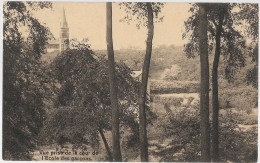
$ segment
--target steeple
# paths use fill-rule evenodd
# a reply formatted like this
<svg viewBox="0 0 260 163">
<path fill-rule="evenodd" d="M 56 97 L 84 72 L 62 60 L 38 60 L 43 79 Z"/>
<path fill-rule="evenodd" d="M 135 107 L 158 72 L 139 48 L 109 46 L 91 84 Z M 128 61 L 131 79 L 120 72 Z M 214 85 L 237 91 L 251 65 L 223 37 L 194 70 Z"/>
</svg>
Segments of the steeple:
<svg viewBox="0 0 260 163">
<path fill-rule="evenodd" d="M 63 7 L 63 22 L 60 24 L 62 25 L 61 28 L 68 28 L 68 24 L 66 19 L 65 10 Z"/>
<path fill-rule="evenodd" d="M 61 52 L 69 48 L 69 29 L 68 24 L 66 19 L 65 10 L 63 7 L 63 16 L 61 24 L 60 33 L 60 52 Z"/>
</svg>

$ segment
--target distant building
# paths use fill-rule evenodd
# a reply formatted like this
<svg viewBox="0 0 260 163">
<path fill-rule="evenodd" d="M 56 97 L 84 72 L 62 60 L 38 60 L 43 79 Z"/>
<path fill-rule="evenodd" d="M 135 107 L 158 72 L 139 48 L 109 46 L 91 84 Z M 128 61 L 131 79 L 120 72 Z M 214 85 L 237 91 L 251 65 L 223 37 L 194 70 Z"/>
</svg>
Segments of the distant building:
<svg viewBox="0 0 260 163">
<path fill-rule="evenodd" d="M 49 40 L 47 46 L 46 44 L 47 53 L 59 50 L 59 52 L 61 52 L 69 48 L 70 47 L 69 40 L 69 29 L 68 24 L 67 22 L 64 7 L 63 9 L 63 16 L 62 21 L 60 25 L 60 34 L 59 39 Z"/>
<path fill-rule="evenodd" d="M 47 46 L 46 44 L 47 53 L 50 53 L 54 51 L 58 51 L 56 50 L 60 51 L 60 45 L 59 41 L 55 39 L 56 40 L 49 40 Z"/>
</svg>

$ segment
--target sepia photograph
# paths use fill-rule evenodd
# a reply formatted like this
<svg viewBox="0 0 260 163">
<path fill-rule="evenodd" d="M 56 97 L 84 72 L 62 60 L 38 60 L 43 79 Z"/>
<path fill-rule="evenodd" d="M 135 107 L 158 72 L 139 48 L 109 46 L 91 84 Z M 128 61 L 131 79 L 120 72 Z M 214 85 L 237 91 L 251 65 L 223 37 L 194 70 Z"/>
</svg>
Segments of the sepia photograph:
<svg viewBox="0 0 260 163">
<path fill-rule="evenodd" d="M 3 1 L 1 15 L 3 36 L 1 40 L 2 94 L 2 121 L 2 161 L 50 161 L 83 162 L 258 162 L 258 80 L 259 2 L 242 3 L 238 1 L 221 3 L 211 2 L 167 2 L 161 1 L 147 2 L 105 1 L 101 2 L 73 1 Z"/>
</svg>

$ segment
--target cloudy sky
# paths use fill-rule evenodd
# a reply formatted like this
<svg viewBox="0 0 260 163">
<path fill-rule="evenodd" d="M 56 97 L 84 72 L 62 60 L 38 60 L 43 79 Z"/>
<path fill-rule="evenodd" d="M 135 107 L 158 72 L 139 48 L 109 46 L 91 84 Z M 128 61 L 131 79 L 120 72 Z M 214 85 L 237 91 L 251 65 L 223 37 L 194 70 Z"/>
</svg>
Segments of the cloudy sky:
<svg viewBox="0 0 260 163">
<path fill-rule="evenodd" d="M 35 15 L 42 22 L 46 24 L 50 29 L 56 38 L 58 38 L 59 34 L 60 23 L 62 19 L 62 12 L 63 8 L 65 8 L 67 21 L 70 29 L 70 38 L 76 38 L 80 40 L 87 37 L 93 49 L 106 49 L 106 4 L 103 2 L 53 2 L 53 9 L 45 9 L 37 12 Z M 184 21 L 191 15 L 188 11 L 190 5 L 187 3 L 169 3 L 168 1 L 159 16 L 164 16 L 163 22 L 155 24 L 154 42 L 154 46 L 165 45 L 171 45 L 173 44 L 177 46 L 182 45 L 187 41 L 182 39 L 182 33 L 184 30 Z M 114 49 L 122 49 L 130 47 L 145 49 L 145 43 L 147 30 L 144 26 L 140 29 L 137 29 L 134 22 L 129 25 L 129 24 L 120 21 L 125 15 L 124 10 L 120 9 L 118 3 L 113 3 L 113 33 Z"/>
</svg>

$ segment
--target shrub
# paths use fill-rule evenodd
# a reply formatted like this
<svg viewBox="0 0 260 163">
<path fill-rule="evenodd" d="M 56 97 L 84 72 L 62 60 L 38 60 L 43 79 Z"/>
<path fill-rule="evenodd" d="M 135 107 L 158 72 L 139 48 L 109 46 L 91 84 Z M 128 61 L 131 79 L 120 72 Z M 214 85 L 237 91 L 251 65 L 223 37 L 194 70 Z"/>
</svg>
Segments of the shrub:
<svg viewBox="0 0 260 163">
<path fill-rule="evenodd" d="M 151 83 L 151 93 L 154 94 L 161 94 L 178 93 L 194 93 L 199 92 L 200 87 L 199 82 L 195 81 L 176 81 L 172 82 L 161 80 L 152 80 Z"/>
<path fill-rule="evenodd" d="M 223 89 L 219 91 L 219 96 L 220 108 L 237 108 L 242 110 L 246 110 L 251 109 L 257 106 L 258 102 L 258 94 L 257 90 L 250 86 L 246 86 L 248 87 L 241 87 L 230 89 Z"/>
<path fill-rule="evenodd" d="M 149 126 L 148 132 L 151 152 L 152 155 L 159 157 L 159 161 L 180 161 L 184 162 L 189 161 L 200 161 L 200 119 L 199 110 L 194 108 L 182 107 L 178 107 L 174 110 L 166 109 L 166 113 L 160 112 L 158 116 L 157 123 L 153 126 Z M 241 114 L 230 111 L 232 110 L 227 110 L 224 114 L 220 114 L 219 121 L 220 158 L 224 162 L 228 161 L 235 162 L 252 162 L 256 161 L 257 157 L 257 127 L 252 127 L 251 129 L 243 131 L 238 126 L 241 120 L 240 118 Z"/>
<path fill-rule="evenodd" d="M 257 128 L 255 127 L 245 131 L 243 131 L 238 127 L 238 123 L 237 118 L 240 115 L 237 113 L 233 113 L 230 111 L 226 111 L 228 112 L 224 115 L 220 115 L 219 121 L 220 121 L 219 131 L 220 135 L 220 157 L 222 161 L 241 162 L 255 162 L 257 159 Z"/>
<path fill-rule="evenodd" d="M 165 105 L 163 104 L 167 103 L 169 104 L 178 107 L 176 106 L 181 106 L 182 102 L 183 102 L 183 98 L 179 97 L 167 97 L 157 96 L 153 96 L 153 102 L 161 104 Z"/>
<path fill-rule="evenodd" d="M 175 80 L 177 80 L 178 76 L 181 72 L 181 70 L 180 66 L 179 66 L 175 64 L 174 63 L 170 69 L 166 68 L 163 72 L 161 76 L 162 79 L 170 81 Z"/>
<path fill-rule="evenodd" d="M 183 107 L 179 107 L 171 111 L 166 111 L 166 114 L 163 114 L 158 117 L 157 123 L 153 131 L 157 131 L 150 134 L 154 140 L 157 136 L 158 141 L 159 139 L 159 143 L 160 144 L 156 143 L 150 144 L 156 148 L 151 152 L 153 155 L 161 157 L 160 161 L 195 161 L 199 159 L 199 151 L 200 146 L 199 133 L 200 132 L 199 127 L 199 110 L 195 109 Z"/>
</svg>

